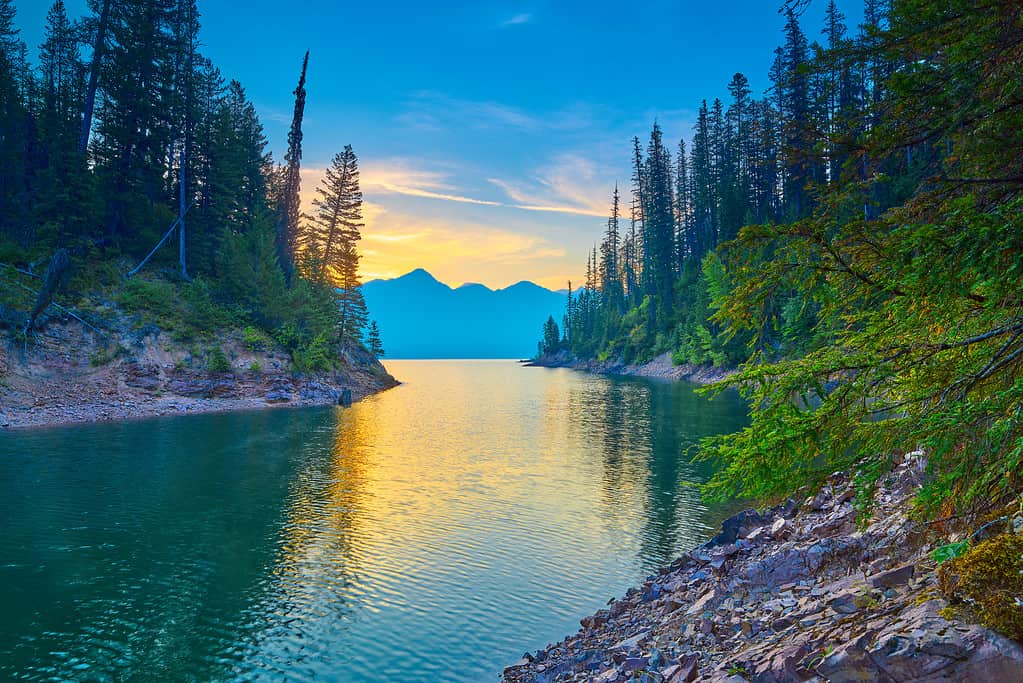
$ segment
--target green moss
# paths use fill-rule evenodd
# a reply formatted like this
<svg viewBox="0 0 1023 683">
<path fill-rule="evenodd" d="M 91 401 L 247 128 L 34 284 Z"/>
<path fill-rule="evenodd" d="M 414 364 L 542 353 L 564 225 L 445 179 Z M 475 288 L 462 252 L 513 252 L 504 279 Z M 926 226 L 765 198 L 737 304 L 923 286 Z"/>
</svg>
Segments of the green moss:
<svg viewBox="0 0 1023 683">
<path fill-rule="evenodd" d="M 979 544 L 960 557 L 945 562 L 939 569 L 939 588 L 953 601 L 960 604 L 966 611 L 974 614 L 981 623 L 1015 640 L 1023 640 L 1023 610 L 1016 601 L 1023 600 L 1023 536 L 1012 534 L 1002 534 Z"/>
</svg>

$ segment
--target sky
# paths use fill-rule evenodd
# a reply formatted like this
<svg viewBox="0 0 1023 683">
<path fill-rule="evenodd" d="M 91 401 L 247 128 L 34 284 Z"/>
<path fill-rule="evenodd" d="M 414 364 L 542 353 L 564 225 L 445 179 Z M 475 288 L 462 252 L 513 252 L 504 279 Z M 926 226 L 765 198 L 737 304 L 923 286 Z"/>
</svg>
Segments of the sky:
<svg viewBox="0 0 1023 683">
<path fill-rule="evenodd" d="M 784 21 L 774 0 L 604 2 L 492 0 L 469 2 L 347 2 L 308 0 L 301 2 L 200 0 L 202 50 L 228 78 L 239 80 L 256 106 L 276 160 L 283 158 L 302 55 L 310 51 L 304 124 L 303 197 L 307 203 L 332 156 L 351 143 L 360 161 L 366 225 L 361 246 L 363 279 L 394 277 L 421 266 L 449 285 L 475 281 L 496 289 L 526 279 L 557 289 L 581 281 L 588 251 L 603 231 L 615 182 L 627 191 L 632 136 L 645 140 L 655 119 L 669 141 L 688 140 L 701 99 L 727 98 L 726 85 L 736 71 L 746 74 L 757 94 L 769 86 L 767 74 Z M 16 0 L 18 23 L 31 50 L 40 43 L 48 0 Z M 814 0 L 801 21 L 811 40 L 819 37 L 825 0 Z M 838 1 L 851 29 L 863 18 L 860 0 Z M 72 18 L 85 14 L 85 0 L 64 0 Z"/>
</svg>

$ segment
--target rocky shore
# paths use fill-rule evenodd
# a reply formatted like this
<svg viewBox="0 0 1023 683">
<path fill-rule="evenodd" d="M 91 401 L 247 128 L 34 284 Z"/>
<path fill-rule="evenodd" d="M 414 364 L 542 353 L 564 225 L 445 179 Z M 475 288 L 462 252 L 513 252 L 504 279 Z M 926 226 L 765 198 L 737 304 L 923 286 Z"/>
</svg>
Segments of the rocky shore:
<svg viewBox="0 0 1023 683">
<path fill-rule="evenodd" d="M 660 354 L 647 363 L 637 364 L 626 364 L 619 360 L 600 361 L 593 359 L 579 359 L 562 350 L 558 354 L 542 356 L 522 364 L 527 367 L 545 367 L 552 368 L 563 367 L 598 374 L 636 376 L 678 381 L 684 380 L 700 384 L 711 384 L 726 378 L 736 371 L 720 368 L 709 365 L 673 365 L 670 353 Z"/>
<path fill-rule="evenodd" d="M 570 681 L 672 683 L 703 681 L 734 683 L 846 682 L 961 681 L 1004 683 L 1023 680 L 1023 646 L 981 625 L 960 620 L 939 588 L 937 566 L 929 553 L 941 539 L 932 527 L 916 524 L 907 518 L 910 500 L 922 481 L 925 461 L 917 452 L 906 457 L 877 493 L 877 506 L 869 526 L 856 527 L 852 486 L 847 477 L 837 473 L 817 495 L 760 512 L 748 509 L 724 522 L 720 533 L 596 613 L 582 619 L 580 632 L 525 657 L 503 671 L 505 683 L 550 683 Z M 1023 534 L 1023 513 L 990 524 L 985 533 Z"/>
<path fill-rule="evenodd" d="M 330 405 L 356 400 L 399 384 L 373 356 L 361 349 L 344 351 L 338 371 L 307 375 L 292 373 L 289 357 L 280 350 L 248 348 L 242 340 L 229 336 L 217 342 L 228 368 L 212 372 L 200 351 L 184 349 L 154 327 L 125 331 L 116 340 L 100 339 L 93 333 L 74 322 L 52 323 L 25 345 L 0 337 L 0 429 L 8 429 L 139 418 L 161 415 L 258 409 L 268 407 Z"/>
</svg>

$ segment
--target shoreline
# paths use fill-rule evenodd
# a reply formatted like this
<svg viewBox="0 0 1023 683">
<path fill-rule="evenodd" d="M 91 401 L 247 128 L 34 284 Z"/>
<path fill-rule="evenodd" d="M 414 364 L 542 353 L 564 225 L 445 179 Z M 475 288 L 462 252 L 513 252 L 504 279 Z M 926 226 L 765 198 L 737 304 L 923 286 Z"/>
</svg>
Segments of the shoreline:
<svg viewBox="0 0 1023 683">
<path fill-rule="evenodd" d="M 523 367 L 566 368 L 596 374 L 643 377 L 673 381 L 686 381 L 701 385 L 709 385 L 723 380 L 737 373 L 737 369 L 715 367 L 711 365 L 672 365 L 671 354 L 666 352 L 643 364 L 624 364 L 620 360 L 612 361 L 584 360 L 576 358 L 564 352 L 551 356 L 544 356 L 521 363 Z"/>
<path fill-rule="evenodd" d="M 358 400 L 400 384 L 367 350 L 347 347 L 340 350 L 338 370 L 310 374 L 292 373 L 290 357 L 280 349 L 250 349 L 235 335 L 226 335 L 210 345 L 221 350 L 225 371 L 210 371 L 208 357 L 166 339 L 167 335 L 154 327 L 137 334 L 126 333 L 112 344 L 73 324 L 55 323 L 37 335 L 33 345 L 21 346 L 0 338 L 0 431 L 166 416 L 264 409 L 285 406 L 298 407 L 336 405 Z"/>
<path fill-rule="evenodd" d="M 100 401 L 81 403 L 72 406 L 54 404 L 11 410 L 0 406 L 0 432 L 43 429 L 79 425 L 143 420 L 161 417 L 255 411 L 277 409 L 318 407 L 340 405 L 338 401 L 328 396 L 271 402 L 262 397 L 254 396 L 231 398 L 193 398 L 175 395 L 167 397 L 139 397 L 114 403 Z M 398 386 L 400 382 L 359 393 L 352 392 L 352 404 L 368 397 Z"/>
<path fill-rule="evenodd" d="M 579 632 L 524 657 L 503 671 L 504 683 L 626 683 L 689 683 L 693 681 L 773 683 L 879 681 L 967 681 L 997 683 L 1023 679 L 1023 645 L 978 624 L 962 620 L 939 588 L 936 564 L 929 552 L 944 539 L 909 519 L 909 508 L 925 474 L 925 461 L 919 452 L 906 455 L 875 496 L 876 508 L 868 526 L 857 527 L 851 477 L 834 474 L 822 490 L 801 503 L 793 500 L 762 512 L 748 509 L 724 521 L 716 537 L 683 555 L 594 614 L 581 618 Z M 1023 533 L 1023 513 L 1009 514 L 992 533 Z"/>
</svg>

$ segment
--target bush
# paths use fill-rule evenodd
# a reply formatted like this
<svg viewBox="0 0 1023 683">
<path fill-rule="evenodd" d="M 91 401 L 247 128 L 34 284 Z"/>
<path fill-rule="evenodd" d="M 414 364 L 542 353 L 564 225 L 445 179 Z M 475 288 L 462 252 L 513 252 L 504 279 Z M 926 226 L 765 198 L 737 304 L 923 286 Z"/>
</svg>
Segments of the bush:
<svg viewBox="0 0 1023 683">
<path fill-rule="evenodd" d="M 207 368 L 210 373 L 225 373 L 231 371 L 231 365 L 224 352 L 220 347 L 215 347 L 208 352 L 207 361 Z"/>
<path fill-rule="evenodd" d="M 297 370 L 304 372 L 328 371 L 333 368 L 337 357 L 337 351 L 333 347 L 326 333 L 320 333 L 306 345 L 297 349 L 293 353 L 293 360 Z"/>
<path fill-rule="evenodd" d="M 246 349 L 253 352 L 265 350 L 269 344 L 269 340 L 266 334 L 251 325 L 244 327 L 242 334 L 242 343 Z"/>
</svg>

